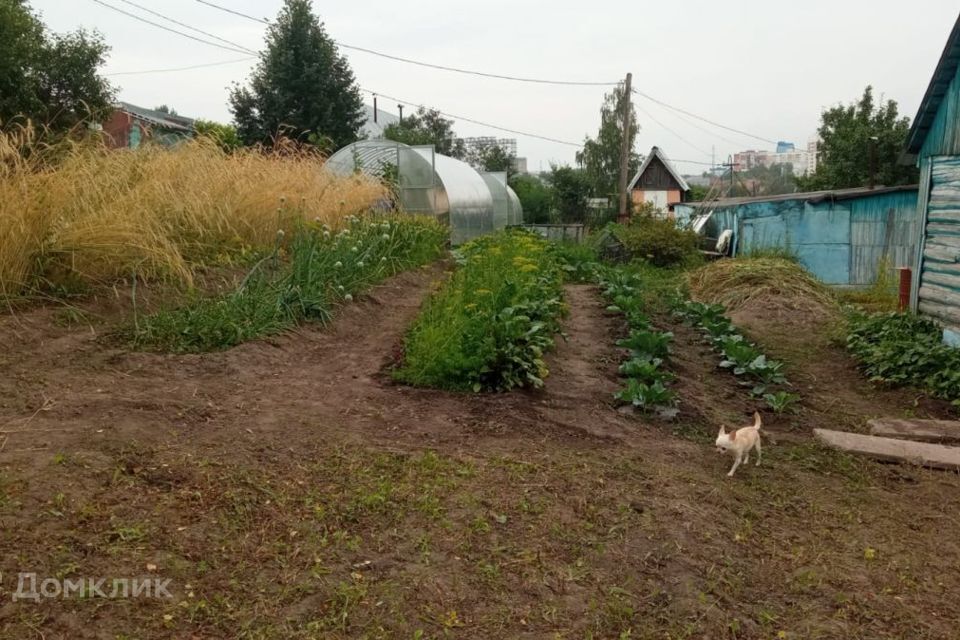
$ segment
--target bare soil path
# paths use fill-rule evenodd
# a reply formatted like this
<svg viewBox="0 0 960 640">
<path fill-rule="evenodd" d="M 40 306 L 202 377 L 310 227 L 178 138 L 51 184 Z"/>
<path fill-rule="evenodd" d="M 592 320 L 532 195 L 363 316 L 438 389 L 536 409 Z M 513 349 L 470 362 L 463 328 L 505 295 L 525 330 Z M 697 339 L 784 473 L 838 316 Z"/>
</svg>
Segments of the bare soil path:
<svg viewBox="0 0 960 640">
<path fill-rule="evenodd" d="M 0 318 L 0 623 L 0 637 L 60 638 L 508 638 L 949 638 L 958 626 L 960 542 L 944 532 L 956 527 L 960 484 L 956 475 L 868 463 L 823 449 L 801 434 L 789 443 L 765 448 L 765 466 L 743 468 L 732 482 L 723 476 L 730 463 L 708 445 L 719 421 L 743 418 L 753 409 L 692 336 L 678 330 L 674 362 L 683 413 L 669 425 L 620 412 L 612 404 L 620 355 L 612 343 L 623 330 L 591 286 L 568 285 L 566 334 L 548 360 L 551 373 L 543 390 L 490 395 L 446 393 L 394 385 L 383 372 L 393 350 L 443 269 L 432 267 L 395 277 L 345 309 L 328 330 L 310 328 L 221 353 L 187 356 L 132 353 L 104 342 L 90 328 L 57 326 L 51 309 Z M 10 599 L 20 570 L 55 577 L 170 577 L 173 599 Z M 827 383 L 809 380 L 815 394 L 828 397 Z M 899 408 L 901 395 L 882 400 Z"/>
</svg>

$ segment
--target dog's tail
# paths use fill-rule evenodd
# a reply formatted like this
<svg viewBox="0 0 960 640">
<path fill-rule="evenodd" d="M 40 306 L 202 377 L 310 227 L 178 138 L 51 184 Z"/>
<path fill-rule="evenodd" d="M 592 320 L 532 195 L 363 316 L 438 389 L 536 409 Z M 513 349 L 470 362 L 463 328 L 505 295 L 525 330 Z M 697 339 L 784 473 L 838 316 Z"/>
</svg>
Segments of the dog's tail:
<svg viewBox="0 0 960 640">
<path fill-rule="evenodd" d="M 760 430 L 762 423 L 761 417 L 758 411 L 755 411 L 754 416 L 754 423 L 753 428 Z"/>
</svg>

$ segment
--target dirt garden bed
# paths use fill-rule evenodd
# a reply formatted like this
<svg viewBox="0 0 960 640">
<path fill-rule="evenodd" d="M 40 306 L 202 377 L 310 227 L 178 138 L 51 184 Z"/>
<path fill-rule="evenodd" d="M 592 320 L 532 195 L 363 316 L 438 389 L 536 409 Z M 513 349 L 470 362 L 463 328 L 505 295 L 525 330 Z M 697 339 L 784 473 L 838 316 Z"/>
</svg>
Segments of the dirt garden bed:
<svg viewBox="0 0 960 640">
<path fill-rule="evenodd" d="M 104 344 L 89 327 L 55 324 L 51 309 L 40 308 L 0 318 L 0 572 L 0 633 L 3 637 L 160 638 L 847 638 L 950 638 L 958 625 L 960 545 L 950 532 L 960 503 L 957 474 L 874 464 L 821 448 L 808 435 L 813 427 L 861 426 L 877 415 L 943 417 L 943 405 L 868 386 L 819 323 L 800 330 L 758 315 L 738 315 L 735 321 L 774 355 L 785 359 L 805 402 L 798 416 L 772 418 L 763 466 L 742 468 L 733 480 L 723 476 L 730 465 L 709 444 L 720 422 L 743 422 L 754 408 L 691 330 L 673 327 L 680 418 L 670 424 L 618 411 L 612 400 L 619 357 L 613 341 L 622 328 L 589 284 L 565 287 L 570 311 L 543 390 L 484 395 L 438 392 L 394 384 L 381 372 L 442 269 L 433 266 L 393 278 L 345 308 L 328 331 L 309 328 L 219 353 L 177 356 L 132 352 Z M 18 571 L 45 577 L 170 578 L 171 599 L 53 598 L 12 602 Z"/>
</svg>

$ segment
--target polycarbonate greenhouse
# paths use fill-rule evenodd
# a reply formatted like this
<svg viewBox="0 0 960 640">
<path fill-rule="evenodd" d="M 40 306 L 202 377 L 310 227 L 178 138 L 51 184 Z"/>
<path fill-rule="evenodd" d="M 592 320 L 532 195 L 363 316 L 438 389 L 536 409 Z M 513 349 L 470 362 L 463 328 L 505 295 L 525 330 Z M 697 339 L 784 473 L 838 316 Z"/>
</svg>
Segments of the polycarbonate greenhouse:
<svg viewBox="0 0 960 640">
<path fill-rule="evenodd" d="M 388 140 L 367 140 L 351 144 L 339 150 L 327 160 L 327 168 L 339 175 L 349 175 L 358 172 L 395 183 L 401 208 L 406 212 L 431 215 L 448 222 L 452 244 L 457 245 L 475 237 L 522 222 L 522 211 L 518 197 L 507 184 L 505 172 L 480 174 L 467 163 L 435 152 L 433 146 L 411 146 Z"/>
</svg>

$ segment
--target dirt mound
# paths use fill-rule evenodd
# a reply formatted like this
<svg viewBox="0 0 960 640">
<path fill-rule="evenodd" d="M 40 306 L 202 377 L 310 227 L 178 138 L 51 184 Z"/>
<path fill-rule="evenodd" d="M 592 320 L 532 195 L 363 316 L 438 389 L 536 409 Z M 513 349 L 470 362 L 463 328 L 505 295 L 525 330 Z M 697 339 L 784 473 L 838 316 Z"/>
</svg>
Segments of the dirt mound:
<svg viewBox="0 0 960 640">
<path fill-rule="evenodd" d="M 688 280 L 692 297 L 703 302 L 723 304 L 732 315 L 758 316 L 785 321 L 792 324 L 815 324 L 834 319 L 838 316 L 838 305 L 828 289 L 795 261 L 784 258 L 770 257 L 723 259 L 709 264 L 691 273 Z"/>
</svg>

